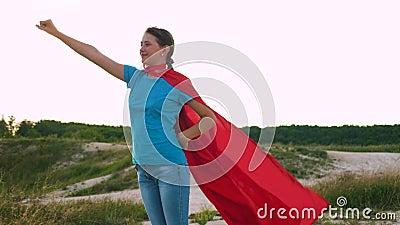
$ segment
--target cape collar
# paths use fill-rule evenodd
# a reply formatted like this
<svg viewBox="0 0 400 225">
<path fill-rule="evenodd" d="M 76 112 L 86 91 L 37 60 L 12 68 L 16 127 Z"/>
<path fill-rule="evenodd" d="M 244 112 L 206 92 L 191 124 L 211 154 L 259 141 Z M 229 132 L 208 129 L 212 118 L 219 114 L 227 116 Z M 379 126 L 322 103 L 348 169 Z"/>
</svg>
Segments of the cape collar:
<svg viewBox="0 0 400 225">
<path fill-rule="evenodd" d="M 151 66 L 147 65 L 144 65 L 144 71 L 148 73 L 150 75 L 156 77 L 161 77 L 167 70 L 167 64 L 160 64 L 158 65 Z"/>
</svg>

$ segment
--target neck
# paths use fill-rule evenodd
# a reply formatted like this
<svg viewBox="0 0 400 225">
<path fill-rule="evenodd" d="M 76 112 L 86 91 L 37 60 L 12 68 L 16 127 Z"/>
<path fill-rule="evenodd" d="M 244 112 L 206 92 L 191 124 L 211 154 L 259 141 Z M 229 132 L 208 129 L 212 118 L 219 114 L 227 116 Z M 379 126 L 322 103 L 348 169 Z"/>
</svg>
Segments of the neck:
<svg viewBox="0 0 400 225">
<path fill-rule="evenodd" d="M 149 75 L 157 77 L 161 77 L 166 70 L 167 68 L 167 64 L 163 63 L 165 64 L 153 65 L 152 66 L 144 64 L 144 71 L 148 73 Z"/>
</svg>

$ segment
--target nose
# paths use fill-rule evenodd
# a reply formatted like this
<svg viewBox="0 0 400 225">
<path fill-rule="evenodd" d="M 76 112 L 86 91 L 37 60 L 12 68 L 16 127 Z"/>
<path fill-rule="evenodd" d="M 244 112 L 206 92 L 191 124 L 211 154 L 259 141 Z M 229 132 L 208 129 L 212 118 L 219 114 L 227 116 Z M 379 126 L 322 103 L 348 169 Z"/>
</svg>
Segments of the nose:
<svg viewBox="0 0 400 225">
<path fill-rule="evenodd" d="M 140 48 L 140 52 L 143 52 L 145 48 L 145 45 L 142 45 Z"/>
</svg>

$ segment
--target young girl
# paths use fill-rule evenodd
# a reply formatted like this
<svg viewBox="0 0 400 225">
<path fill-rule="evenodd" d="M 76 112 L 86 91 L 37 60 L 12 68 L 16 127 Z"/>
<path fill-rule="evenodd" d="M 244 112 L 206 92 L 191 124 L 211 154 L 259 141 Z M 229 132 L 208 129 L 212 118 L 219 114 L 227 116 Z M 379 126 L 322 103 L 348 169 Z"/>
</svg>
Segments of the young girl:
<svg viewBox="0 0 400 225">
<path fill-rule="evenodd" d="M 211 129 L 215 123 L 215 116 L 211 110 L 185 93 L 177 89 L 163 79 L 158 78 L 173 67 L 171 57 L 174 51 L 174 41 L 172 35 L 166 30 L 153 27 L 149 28 L 145 31 L 141 42 L 140 54 L 145 70 L 140 70 L 132 66 L 117 63 L 101 53 L 94 47 L 74 39 L 58 31 L 51 20 L 41 21 L 38 28 L 59 39 L 76 52 L 102 68 L 115 77 L 125 82 L 130 89 L 129 104 L 132 134 L 134 142 L 133 161 L 137 169 L 139 185 L 145 208 L 153 225 L 183 225 L 188 224 L 189 182 L 190 177 L 186 158 L 183 151 L 187 146 L 190 139 L 197 137 Z M 180 111 L 185 104 L 189 105 L 202 118 L 197 123 L 185 130 L 176 133 L 174 128 Z"/>
</svg>

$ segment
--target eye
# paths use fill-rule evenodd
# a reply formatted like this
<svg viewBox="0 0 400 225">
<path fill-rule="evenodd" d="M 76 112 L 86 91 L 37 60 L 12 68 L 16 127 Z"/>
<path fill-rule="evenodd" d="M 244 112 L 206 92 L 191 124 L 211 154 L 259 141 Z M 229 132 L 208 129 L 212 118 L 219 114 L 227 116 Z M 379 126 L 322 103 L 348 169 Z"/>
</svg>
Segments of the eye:
<svg viewBox="0 0 400 225">
<path fill-rule="evenodd" d="M 147 42 L 142 42 L 141 41 L 140 46 L 146 46 L 147 47 L 151 45 L 151 43 Z"/>
</svg>

